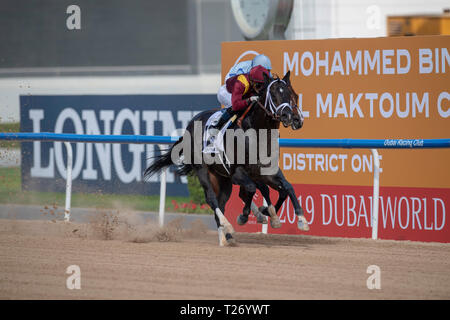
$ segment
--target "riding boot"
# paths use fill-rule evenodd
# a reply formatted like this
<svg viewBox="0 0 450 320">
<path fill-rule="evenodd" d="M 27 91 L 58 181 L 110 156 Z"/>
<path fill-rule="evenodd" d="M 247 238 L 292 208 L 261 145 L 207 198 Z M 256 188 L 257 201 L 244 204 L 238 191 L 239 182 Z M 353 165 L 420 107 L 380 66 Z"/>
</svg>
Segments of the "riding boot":
<svg viewBox="0 0 450 320">
<path fill-rule="evenodd" d="M 230 120 L 231 118 L 236 112 L 232 110 L 232 107 L 230 107 L 226 109 L 223 111 L 221 116 L 217 123 L 211 127 L 219 130 L 220 130 L 226 122 Z"/>
</svg>

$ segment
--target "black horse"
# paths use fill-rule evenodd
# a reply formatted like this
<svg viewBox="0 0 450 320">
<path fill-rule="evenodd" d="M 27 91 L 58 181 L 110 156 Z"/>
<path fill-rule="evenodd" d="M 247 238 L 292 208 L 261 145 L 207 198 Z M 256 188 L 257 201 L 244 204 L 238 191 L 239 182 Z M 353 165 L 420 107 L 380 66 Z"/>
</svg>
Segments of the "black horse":
<svg viewBox="0 0 450 320">
<path fill-rule="evenodd" d="M 280 175 L 279 184 L 277 184 L 275 190 L 279 192 L 279 196 L 276 204 L 273 208 L 270 197 L 270 192 L 267 184 L 260 181 L 259 180 L 255 182 L 256 187 L 260 190 L 263 197 L 266 200 L 267 206 L 258 207 L 248 198 L 252 197 L 252 193 L 248 194 L 247 195 L 245 186 L 240 187 L 239 195 L 245 204 L 242 215 L 238 216 L 237 222 L 240 226 L 246 224 L 251 210 L 257 218 L 257 223 L 268 223 L 264 217 L 265 216 L 271 216 L 270 224 L 274 228 L 282 227 L 278 217 L 275 213 L 277 213 L 288 196 L 291 198 L 295 211 L 299 217 L 303 217 L 303 211 L 299 204 L 292 186 L 286 181 L 288 183 L 282 183 L 285 181 L 280 168 L 276 175 Z M 290 102 L 292 106 L 292 119 L 291 126 L 293 130 L 301 129 L 303 125 L 303 116 L 297 103 L 299 97 L 291 85 L 289 77 L 290 75 L 290 71 L 288 71 L 283 79 L 283 80 L 287 85 L 287 91 L 290 96 Z M 298 228 L 302 230 L 308 230 L 308 226 L 305 219 L 300 218 L 298 222 Z M 285 100 L 289 98 L 284 94 L 281 100 Z M 286 127 L 286 123 L 281 121 L 285 127 Z"/>
<path fill-rule="evenodd" d="M 279 219 L 276 213 L 285 199 L 289 195 L 293 203 L 295 211 L 299 219 L 299 229 L 308 230 L 307 223 L 292 187 L 284 177 L 278 166 L 278 158 L 275 159 L 276 169 L 272 162 L 267 165 L 267 157 L 263 160 L 261 156 L 263 152 L 273 159 L 274 155 L 278 155 L 278 143 L 273 149 L 273 129 L 277 133 L 281 122 L 286 127 L 290 125 L 294 128 L 302 127 L 302 120 L 297 110 L 293 109 L 293 92 L 289 79 L 289 73 L 282 79 L 270 79 L 265 75 L 265 85 L 259 100 L 251 106 L 243 120 L 234 122 L 228 129 L 235 130 L 240 129 L 246 133 L 251 129 L 258 133 L 255 140 L 250 141 L 250 136 L 244 135 L 244 152 L 238 149 L 239 142 L 234 144 L 224 155 L 216 154 L 213 162 L 201 155 L 201 146 L 195 145 L 201 138 L 207 121 L 216 110 L 210 110 L 199 113 L 190 121 L 183 136 L 163 154 L 156 157 L 156 161 L 145 170 L 144 176 L 148 177 L 173 164 L 179 165 L 178 174 L 186 175 L 193 171 L 197 176 L 204 190 L 206 201 L 213 210 L 218 229 L 220 245 L 234 244 L 233 235 L 234 231 L 232 226 L 224 215 L 225 205 L 231 194 L 233 183 L 241 186 L 240 196 L 245 202 L 243 213 L 238 219 L 238 223 L 242 224 L 246 222 L 257 186 L 259 188 L 269 205 L 265 213 L 269 215 L 276 222 L 271 226 L 278 227 Z M 280 195 L 275 208 L 270 204 L 269 191 L 267 185 L 278 191 Z M 224 164 L 224 156 L 229 154 L 233 150 L 229 165 Z M 262 174 L 263 169 L 271 172 Z M 195 152 L 185 152 L 191 149 Z M 225 136 L 224 146 L 227 145 Z"/>
</svg>

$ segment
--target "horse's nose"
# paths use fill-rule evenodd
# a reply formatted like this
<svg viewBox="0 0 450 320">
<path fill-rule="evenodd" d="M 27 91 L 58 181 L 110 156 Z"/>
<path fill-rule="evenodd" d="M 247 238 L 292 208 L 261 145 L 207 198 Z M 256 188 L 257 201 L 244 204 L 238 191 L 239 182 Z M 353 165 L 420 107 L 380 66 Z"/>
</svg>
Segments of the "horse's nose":
<svg viewBox="0 0 450 320">
<path fill-rule="evenodd" d="M 285 109 L 286 110 L 283 110 L 281 115 L 280 118 L 281 121 L 285 127 L 287 127 L 291 124 L 292 120 L 292 116 L 291 112 Z"/>
<path fill-rule="evenodd" d="M 292 119 L 292 123 L 291 126 L 293 130 L 295 130 L 299 129 L 303 126 L 303 122 L 301 116 L 297 114 L 294 114 Z"/>
</svg>

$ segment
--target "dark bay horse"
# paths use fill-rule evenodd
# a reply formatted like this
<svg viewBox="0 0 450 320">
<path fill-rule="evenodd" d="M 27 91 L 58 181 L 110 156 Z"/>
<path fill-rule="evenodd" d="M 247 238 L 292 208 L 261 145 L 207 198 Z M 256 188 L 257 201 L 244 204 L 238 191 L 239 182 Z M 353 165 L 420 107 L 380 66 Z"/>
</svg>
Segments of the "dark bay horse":
<svg viewBox="0 0 450 320">
<path fill-rule="evenodd" d="M 274 131 L 278 143 L 278 131 L 281 122 L 286 127 L 294 124 L 293 120 L 299 115 L 292 110 L 292 92 L 288 74 L 282 79 L 278 78 L 274 80 L 265 77 L 265 87 L 258 102 L 251 107 L 242 122 L 234 122 L 227 131 L 244 131 L 244 149 L 237 150 L 239 142 L 230 148 L 225 148 L 226 154 L 232 151 L 231 162 L 228 167 L 223 164 L 224 158 L 217 154 L 213 163 L 202 154 L 201 143 L 206 122 L 216 110 L 210 110 L 199 113 L 189 122 L 184 134 L 167 152 L 156 157 L 155 161 L 145 170 L 144 176 L 148 177 L 173 164 L 179 165 L 178 174 L 186 175 L 193 171 L 197 176 L 204 190 L 206 202 L 213 209 L 218 229 L 220 245 L 235 244 L 233 236 L 234 230 L 224 214 L 225 205 L 231 194 L 233 183 L 241 186 L 240 196 L 245 202 L 243 217 L 248 216 L 253 198 L 257 187 L 261 189 L 264 197 L 268 197 L 268 186 L 280 192 L 280 201 L 284 196 L 283 202 L 289 194 L 294 205 L 295 211 L 299 219 L 299 227 L 303 230 L 308 230 L 307 223 L 292 187 L 287 181 L 278 167 L 278 158 L 276 158 L 276 167 L 267 164 L 267 158 L 262 159 L 262 154 L 273 156 L 278 154 L 279 146 L 273 146 Z M 274 207 L 270 204 L 267 211 L 271 218 L 279 221 Z M 251 129 L 258 133 L 255 141 L 250 141 L 250 137 L 246 135 Z M 200 140 L 200 148 L 195 146 Z M 238 156 L 242 161 L 242 155 L 245 161 L 239 162 Z M 266 173 L 262 174 L 264 168 L 268 169 Z M 224 146 L 228 145 L 224 137 Z"/>
<path fill-rule="evenodd" d="M 299 217 L 298 228 L 302 230 L 308 230 L 308 226 L 305 219 L 303 219 L 303 211 L 299 204 L 292 186 L 288 183 L 279 183 L 275 190 L 279 192 L 279 196 L 276 204 L 273 208 L 270 197 L 270 193 L 267 182 L 266 184 L 256 180 L 256 187 L 260 190 L 263 197 L 266 200 L 267 206 L 258 207 L 247 199 L 251 196 L 246 194 L 245 188 L 241 185 L 239 194 L 241 199 L 245 202 L 243 213 L 238 217 L 237 222 L 239 225 L 243 225 L 248 221 L 248 217 L 251 209 L 257 218 L 257 223 L 267 223 L 262 216 L 263 215 L 271 217 L 271 226 L 274 228 L 278 228 L 282 226 L 278 218 L 273 212 L 277 213 L 288 196 L 289 196 L 293 204 L 295 211 Z M 282 80 L 288 85 L 288 91 L 291 98 L 290 102 L 292 106 L 292 119 L 291 126 L 294 131 L 302 128 L 304 119 L 300 109 L 297 104 L 299 97 L 293 88 L 290 82 L 290 71 L 288 71 Z M 282 176 L 281 168 L 277 175 Z M 287 100 L 287 96 L 283 96 L 283 100 Z M 280 182 L 286 179 L 280 177 Z M 282 124 L 286 127 L 285 123 Z"/>
</svg>

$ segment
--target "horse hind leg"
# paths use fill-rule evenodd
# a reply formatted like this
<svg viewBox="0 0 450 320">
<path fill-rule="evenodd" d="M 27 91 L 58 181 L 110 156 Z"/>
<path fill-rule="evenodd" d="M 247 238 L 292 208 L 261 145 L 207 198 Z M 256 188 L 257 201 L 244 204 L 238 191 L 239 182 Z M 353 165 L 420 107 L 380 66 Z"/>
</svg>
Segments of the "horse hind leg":
<svg viewBox="0 0 450 320">
<path fill-rule="evenodd" d="M 234 229 L 230 223 L 228 221 L 223 214 L 221 209 L 217 207 L 216 207 L 214 211 L 215 215 L 216 223 L 218 227 L 219 243 L 220 246 L 224 246 L 228 244 L 234 245 L 234 239 L 232 236 L 234 233 Z"/>
<path fill-rule="evenodd" d="M 231 180 L 225 178 L 221 178 L 219 182 L 221 187 L 220 189 L 215 190 L 217 195 L 219 208 L 225 214 L 225 206 L 231 194 L 232 190 L 232 185 Z M 224 229 L 224 227 L 219 226 L 220 222 L 216 214 L 215 216 L 216 222 L 218 225 L 219 245 L 222 246 L 226 245 L 233 246 L 237 245 L 235 240 L 230 232 L 227 233 Z"/>
<path fill-rule="evenodd" d="M 244 204 L 243 213 L 237 217 L 237 221 L 238 225 L 245 225 L 248 221 L 249 213 L 250 215 L 251 206 L 248 205 L 249 201 L 253 206 L 253 201 L 250 199 L 245 187 L 241 185 L 240 188 L 239 192 L 239 196 L 244 202 Z"/>
<path fill-rule="evenodd" d="M 240 189 L 239 196 L 244 202 L 243 214 L 239 215 L 236 222 L 240 225 L 243 225 L 247 223 L 250 212 L 252 207 L 253 201 L 252 202 L 253 197 L 256 192 L 256 184 L 250 179 L 246 173 L 242 168 L 238 168 L 234 174 L 232 180 L 234 184 L 240 185 Z"/>
<path fill-rule="evenodd" d="M 221 193 L 220 191 L 218 178 L 214 175 L 209 172 L 205 166 L 195 171 L 199 179 L 200 184 L 204 190 L 205 195 L 205 199 L 208 204 L 213 210 L 215 219 L 218 229 L 219 242 L 219 246 L 224 246 L 229 244 L 233 245 L 232 234 L 234 233 L 234 229 L 225 217 L 223 213 L 224 209 L 224 204 L 220 206 L 218 197 Z"/>
<path fill-rule="evenodd" d="M 223 225 L 221 225 L 220 221 L 217 215 L 215 214 L 214 216 L 217 226 L 219 245 L 222 247 L 228 245 L 233 246 L 236 244 L 234 238 L 233 238 L 231 233 L 230 233 L 228 229 L 227 231 Z"/>
</svg>

